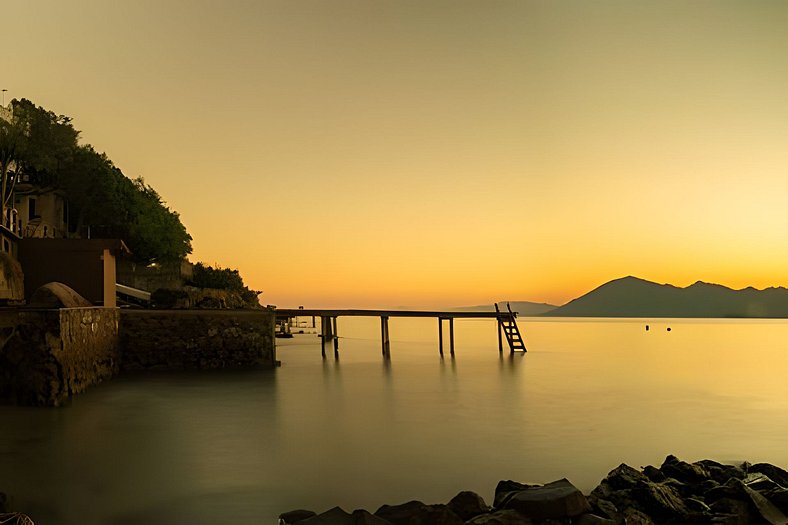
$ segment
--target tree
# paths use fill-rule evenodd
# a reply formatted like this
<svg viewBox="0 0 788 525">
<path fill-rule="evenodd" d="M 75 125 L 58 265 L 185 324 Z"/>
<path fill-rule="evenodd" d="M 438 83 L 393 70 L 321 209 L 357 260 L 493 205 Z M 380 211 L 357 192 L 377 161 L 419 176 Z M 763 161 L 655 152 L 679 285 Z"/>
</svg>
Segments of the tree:
<svg viewBox="0 0 788 525">
<path fill-rule="evenodd" d="M 17 124 L 0 118 L 0 199 L 2 206 L 3 217 L 5 217 L 5 209 L 13 193 L 13 186 L 16 179 L 11 172 L 11 168 L 15 165 L 18 158 L 19 147 L 19 143 L 21 139 L 21 132 Z"/>
<path fill-rule="evenodd" d="M 43 108 L 26 99 L 18 100 L 14 99 L 11 103 L 13 110 L 13 118 L 22 133 L 24 140 L 20 141 L 17 162 L 17 172 L 38 175 L 50 184 L 55 183 L 57 174 L 64 164 L 70 160 L 78 144 L 79 132 L 72 126 L 70 117 L 56 114 Z"/>
<path fill-rule="evenodd" d="M 146 263 L 179 260 L 191 252 L 191 237 L 180 220 L 178 213 L 169 209 L 159 194 L 141 178 L 130 180 L 112 162 L 105 154 L 96 152 L 91 145 L 79 147 L 60 173 L 58 184 L 65 192 L 69 199 L 71 217 L 79 231 L 90 226 L 93 236 L 116 237 L 124 240 L 138 261 Z"/>
<path fill-rule="evenodd" d="M 250 305 L 259 306 L 258 295 L 263 292 L 249 289 L 244 283 L 242 277 L 237 269 L 224 268 L 218 267 L 214 268 L 199 262 L 193 266 L 193 275 L 192 280 L 194 285 L 201 288 L 211 288 L 225 290 L 239 294 L 242 300 Z"/>
<path fill-rule="evenodd" d="M 0 192 L 4 211 L 12 197 L 14 185 L 21 176 L 26 174 L 40 187 L 61 189 L 66 194 L 72 231 L 82 232 L 90 228 L 91 235 L 123 239 L 139 262 L 179 260 L 191 252 L 191 237 L 180 220 L 178 213 L 169 209 L 159 194 L 141 178 L 131 180 L 103 153 L 99 153 L 90 144 L 78 145 L 79 131 L 74 128 L 70 118 L 47 110 L 26 99 L 11 101 L 13 112 L 10 122 L 0 118 Z"/>
</svg>

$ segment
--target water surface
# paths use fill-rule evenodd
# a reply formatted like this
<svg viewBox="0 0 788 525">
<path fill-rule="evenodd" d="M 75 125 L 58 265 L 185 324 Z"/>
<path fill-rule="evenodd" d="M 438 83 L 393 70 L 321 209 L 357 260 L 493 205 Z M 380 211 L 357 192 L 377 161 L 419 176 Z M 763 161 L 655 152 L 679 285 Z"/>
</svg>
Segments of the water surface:
<svg viewBox="0 0 788 525">
<path fill-rule="evenodd" d="M 586 492 L 621 461 L 636 466 L 659 463 L 670 452 L 688 460 L 702 459 L 766 461 L 788 467 L 788 405 L 785 352 L 788 348 L 788 321 L 609 320 L 519 320 L 529 354 L 499 356 L 494 321 L 456 320 L 456 359 L 437 355 L 437 321 L 429 319 L 391 319 L 392 359 L 382 360 L 377 319 L 339 319 L 340 359 L 321 359 L 318 338 L 308 334 L 280 343 L 278 370 L 127 376 L 89 390 L 64 409 L 0 407 L 0 489 L 13 495 L 15 506 L 42 524 L 274 523 L 279 512 L 301 507 L 321 511 L 338 504 L 349 510 L 420 499 L 429 502 L 447 501 L 460 490 L 475 490 L 490 502 L 496 481 L 509 478 L 525 482 L 547 482 L 565 476 Z"/>
</svg>

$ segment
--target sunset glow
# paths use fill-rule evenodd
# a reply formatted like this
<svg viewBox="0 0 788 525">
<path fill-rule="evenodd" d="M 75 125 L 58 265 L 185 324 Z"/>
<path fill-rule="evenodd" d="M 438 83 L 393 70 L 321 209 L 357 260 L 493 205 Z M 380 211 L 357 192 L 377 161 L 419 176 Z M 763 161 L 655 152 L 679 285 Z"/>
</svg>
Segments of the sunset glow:
<svg viewBox="0 0 788 525">
<path fill-rule="evenodd" d="M 83 139 L 110 157 L 130 177 L 143 176 L 179 214 L 194 239 L 191 260 L 238 268 L 251 288 L 263 290 L 263 304 L 351 307 L 454 306 L 513 299 L 561 304 L 609 280 L 628 275 L 684 287 L 700 279 L 737 288 L 787 286 L 788 104 L 788 5 L 782 2 L 393 1 L 135 2 L 4 2 L 2 42 L 2 83 L 7 99 L 24 98 L 72 118 Z"/>
</svg>

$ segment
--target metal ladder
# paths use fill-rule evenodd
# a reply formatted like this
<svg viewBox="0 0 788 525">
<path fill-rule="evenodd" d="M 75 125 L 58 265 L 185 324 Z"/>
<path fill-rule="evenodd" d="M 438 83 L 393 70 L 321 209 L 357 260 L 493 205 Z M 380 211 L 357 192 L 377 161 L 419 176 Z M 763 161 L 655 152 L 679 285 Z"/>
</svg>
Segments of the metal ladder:
<svg viewBox="0 0 788 525">
<path fill-rule="evenodd" d="M 509 345 L 511 353 L 518 351 L 527 352 L 520 332 L 515 319 L 517 314 L 511 311 L 510 305 L 507 301 L 507 305 L 508 316 L 505 312 L 501 312 L 497 303 L 495 303 L 495 307 L 496 313 L 500 314 L 497 319 L 498 321 L 499 345 L 499 352 L 503 350 L 501 334 L 504 334 Z"/>
</svg>

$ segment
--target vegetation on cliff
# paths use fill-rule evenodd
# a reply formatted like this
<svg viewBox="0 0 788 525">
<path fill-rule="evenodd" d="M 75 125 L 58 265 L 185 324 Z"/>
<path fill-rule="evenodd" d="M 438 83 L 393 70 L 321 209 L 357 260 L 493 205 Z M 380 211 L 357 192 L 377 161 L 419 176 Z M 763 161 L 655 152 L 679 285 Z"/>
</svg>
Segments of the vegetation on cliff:
<svg viewBox="0 0 788 525">
<path fill-rule="evenodd" d="M 201 288 L 206 288 L 224 290 L 236 294 L 246 303 L 252 305 L 259 305 L 257 297 L 263 292 L 249 289 L 244 283 L 237 269 L 223 268 L 218 266 L 215 268 L 199 262 L 194 265 L 192 278 L 194 286 Z"/>
<path fill-rule="evenodd" d="M 181 259 L 191 252 L 191 237 L 180 220 L 178 213 L 168 208 L 159 194 L 141 178 L 131 180 L 103 153 L 99 153 L 89 144 L 78 144 L 79 131 L 74 128 L 70 117 L 54 113 L 25 99 L 11 101 L 13 116 L 10 121 L 0 119 L 0 193 L 8 201 L 18 180 L 25 174 L 40 187 L 61 190 L 67 196 L 70 228 L 72 232 L 87 232 L 89 227 L 92 237 L 111 237 L 124 239 L 138 261 L 146 263 Z"/>
</svg>

